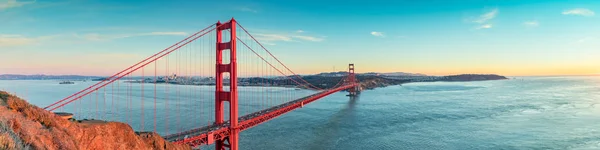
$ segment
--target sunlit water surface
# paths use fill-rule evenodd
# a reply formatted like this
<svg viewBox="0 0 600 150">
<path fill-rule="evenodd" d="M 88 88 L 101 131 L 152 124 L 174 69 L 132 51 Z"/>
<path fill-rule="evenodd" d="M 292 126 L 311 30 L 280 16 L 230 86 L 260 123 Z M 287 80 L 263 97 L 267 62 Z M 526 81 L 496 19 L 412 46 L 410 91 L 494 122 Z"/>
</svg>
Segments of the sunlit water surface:
<svg viewBox="0 0 600 150">
<path fill-rule="evenodd" d="M 600 149 L 600 77 L 518 77 L 514 79 L 499 81 L 414 83 L 365 91 L 357 98 L 346 97 L 344 92 L 336 93 L 292 112 L 241 133 L 240 144 L 241 149 L 337 149 L 341 150 L 354 149 L 507 149 Z M 56 81 L 5 81 L 0 81 L 0 88 L 14 92 L 38 106 L 45 106 L 92 84 L 91 82 L 72 85 L 58 85 Z M 300 95 L 314 93 L 306 90 L 293 90 Z M 195 101 L 181 101 L 183 106 L 193 106 Z M 139 129 L 139 122 L 131 122 L 134 129 Z M 273 87 L 271 91 L 288 90 Z M 252 93 L 250 88 L 247 94 Z"/>
</svg>

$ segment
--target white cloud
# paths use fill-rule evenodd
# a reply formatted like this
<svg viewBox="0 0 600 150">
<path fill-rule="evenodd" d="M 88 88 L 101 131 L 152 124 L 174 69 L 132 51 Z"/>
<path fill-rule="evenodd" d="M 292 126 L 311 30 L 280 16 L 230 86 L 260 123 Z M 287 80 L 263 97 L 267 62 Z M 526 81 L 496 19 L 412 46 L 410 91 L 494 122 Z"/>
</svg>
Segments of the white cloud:
<svg viewBox="0 0 600 150">
<path fill-rule="evenodd" d="M 100 58 L 104 58 L 121 59 L 126 59 L 139 58 L 143 57 L 142 55 L 133 53 L 97 53 L 92 55 L 99 57 Z"/>
<path fill-rule="evenodd" d="M 319 38 L 310 36 L 294 36 L 292 37 L 308 41 L 319 42 L 324 40 L 323 38 Z"/>
<path fill-rule="evenodd" d="M 297 30 L 296 33 L 302 33 L 306 31 L 301 30 Z"/>
<path fill-rule="evenodd" d="M 271 41 L 292 41 L 292 38 L 288 36 L 284 35 L 276 34 L 262 34 L 258 33 L 260 34 L 253 34 L 256 36 L 257 40 L 262 41 L 270 42 Z"/>
<path fill-rule="evenodd" d="M 0 0 L 0 11 L 5 10 L 11 8 L 21 7 L 21 6 L 29 4 L 35 3 L 35 0 L 27 1 L 8 0 Z"/>
<path fill-rule="evenodd" d="M 481 15 L 476 19 L 473 22 L 482 24 L 485 23 L 490 20 L 496 17 L 498 13 L 498 9 L 496 8 L 488 12 Z"/>
<path fill-rule="evenodd" d="M 96 41 L 105 40 L 114 39 L 118 37 L 114 37 L 103 35 L 102 35 L 95 33 L 89 33 L 91 34 L 87 34 L 80 36 L 79 34 L 75 34 L 76 37 L 85 39 L 86 40 Z M 124 37 L 120 37 L 118 38 L 122 38 Z"/>
<path fill-rule="evenodd" d="M 491 24 L 486 24 L 482 25 L 476 28 L 477 29 L 489 29 L 493 27 L 493 25 Z"/>
<path fill-rule="evenodd" d="M 384 36 L 383 32 L 372 31 L 371 34 L 372 35 L 378 37 L 384 37 Z"/>
<path fill-rule="evenodd" d="M 140 36 L 149 35 L 167 35 L 180 36 L 184 36 L 188 34 L 185 32 L 149 32 L 151 33 L 146 33 L 140 34 Z"/>
<path fill-rule="evenodd" d="M 537 21 L 527 21 L 523 23 L 525 26 L 530 27 L 538 27 L 539 26 L 539 22 Z"/>
<path fill-rule="evenodd" d="M 498 8 L 495 8 L 491 10 L 480 15 L 471 21 L 473 23 L 480 24 L 474 29 L 489 29 L 493 27 L 493 25 L 491 22 L 492 19 L 496 18 L 499 12 Z"/>
<path fill-rule="evenodd" d="M 0 34 L 0 47 L 16 46 L 20 46 L 36 44 L 47 41 L 51 40 L 54 42 L 63 42 L 67 41 L 74 42 L 81 42 L 81 40 L 88 41 L 105 41 L 124 38 L 144 36 L 184 36 L 188 34 L 184 32 L 149 32 L 147 33 L 125 34 L 100 34 L 96 33 L 82 34 L 61 34 L 42 36 L 32 37 L 28 37 L 23 35 L 5 34 Z M 62 41 L 55 41 L 59 39 Z"/>
<path fill-rule="evenodd" d="M 117 39 L 134 37 L 147 36 L 184 36 L 188 34 L 185 32 L 147 32 L 149 33 L 145 33 L 125 34 L 104 34 L 92 33 L 81 35 L 75 34 L 76 37 L 82 38 L 87 40 L 96 41 L 112 40 Z"/>
<path fill-rule="evenodd" d="M 275 42 L 281 41 L 285 42 L 304 41 L 316 42 L 320 42 L 326 40 L 322 37 L 319 37 L 303 35 L 300 35 L 296 33 L 282 34 L 271 34 L 261 33 L 253 34 L 256 38 L 259 41 L 263 43 L 269 43 L 269 45 L 275 45 L 274 41 Z"/>
<path fill-rule="evenodd" d="M 595 14 L 595 12 L 591 10 L 583 8 L 574 8 L 576 9 L 567 10 L 562 12 L 563 15 L 573 15 L 588 16 L 588 17 L 590 16 L 594 16 Z"/>
</svg>

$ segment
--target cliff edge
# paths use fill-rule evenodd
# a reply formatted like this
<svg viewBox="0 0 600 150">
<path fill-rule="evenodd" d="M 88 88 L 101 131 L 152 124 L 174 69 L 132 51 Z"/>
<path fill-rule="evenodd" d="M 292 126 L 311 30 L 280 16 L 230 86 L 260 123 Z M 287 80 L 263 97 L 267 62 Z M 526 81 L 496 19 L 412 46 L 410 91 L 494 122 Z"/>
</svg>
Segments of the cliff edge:
<svg viewBox="0 0 600 150">
<path fill-rule="evenodd" d="M 30 104 L 23 100 L 4 91 L 0 91 L 0 149 L 36 149 L 59 150 L 84 149 L 157 149 L 161 150 L 166 149 L 176 149 L 187 150 L 192 149 L 186 145 L 179 145 L 168 142 L 155 133 L 136 133 L 128 124 L 117 122 L 95 123 L 82 123 L 72 122 L 62 118 L 50 112 Z"/>
</svg>

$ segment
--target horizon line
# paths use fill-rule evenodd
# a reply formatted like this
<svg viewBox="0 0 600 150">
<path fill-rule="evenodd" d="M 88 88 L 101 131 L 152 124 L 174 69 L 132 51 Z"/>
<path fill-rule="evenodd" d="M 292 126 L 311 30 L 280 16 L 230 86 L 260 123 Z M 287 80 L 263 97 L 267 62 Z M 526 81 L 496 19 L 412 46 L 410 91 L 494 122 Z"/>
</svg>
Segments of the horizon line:
<svg viewBox="0 0 600 150">
<path fill-rule="evenodd" d="M 563 74 L 555 75 L 504 75 L 500 74 L 480 73 L 466 73 L 456 74 L 436 75 L 430 75 L 421 73 L 408 73 L 410 74 L 421 74 L 427 76 L 442 76 L 463 75 L 469 74 L 480 75 L 496 75 L 508 77 L 554 77 L 575 76 L 600 76 L 600 74 L 575 74 L 567 75 Z M 88 75 L 68 74 L 19 74 L 7 73 L 5 74 L 0 74 L 0 76 L 5 75 L 21 75 L 30 76 L 35 75 L 56 76 L 75 76 L 96 77 L 109 77 L 112 75 Z M 366 72 L 362 73 L 358 73 L 358 74 L 371 73 L 400 73 L 398 72 Z M 297 74 L 300 75 L 316 75 L 321 73 L 317 73 L 315 74 Z M 320 72 L 323 73 L 337 73 L 335 72 Z M 274 75 L 277 76 L 284 76 L 282 75 Z M 407 73 L 409 72 L 400 72 L 403 73 Z M 344 71 L 338 71 L 341 72 L 346 72 Z M 292 75 L 286 75 L 289 76 L 294 76 Z M 192 75 L 195 76 L 199 76 L 197 75 Z M 162 75 L 160 76 L 164 76 L 166 75 Z"/>
</svg>

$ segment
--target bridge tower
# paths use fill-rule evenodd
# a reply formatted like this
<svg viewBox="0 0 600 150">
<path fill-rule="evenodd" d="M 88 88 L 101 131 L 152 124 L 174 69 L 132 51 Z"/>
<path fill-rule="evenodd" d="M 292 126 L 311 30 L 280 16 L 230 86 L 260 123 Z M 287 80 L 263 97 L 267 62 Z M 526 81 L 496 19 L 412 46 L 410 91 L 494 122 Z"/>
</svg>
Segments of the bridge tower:
<svg viewBox="0 0 600 150">
<path fill-rule="evenodd" d="M 348 73 L 348 78 L 347 82 L 351 83 L 355 83 L 357 82 L 354 70 L 354 64 L 349 64 L 348 72 L 349 74 Z M 348 96 L 356 96 L 359 90 L 358 91 L 359 86 L 351 88 L 348 90 L 349 92 Z"/>
<path fill-rule="evenodd" d="M 224 102 L 229 102 L 230 135 L 227 139 L 219 140 L 215 141 L 216 150 L 223 150 L 227 148 L 234 150 L 238 149 L 239 132 L 238 123 L 238 103 L 237 80 L 237 70 L 236 47 L 236 22 L 233 18 L 228 22 L 223 24 L 217 21 L 216 38 L 216 72 L 215 76 L 216 80 L 215 84 L 215 124 L 224 124 Z M 223 89 L 223 77 L 224 73 L 229 73 L 229 91 Z M 230 36 L 230 41 L 226 42 L 223 42 L 222 30 L 229 30 Z M 224 64 L 222 59 L 224 52 L 229 54 L 230 59 L 229 64 Z M 226 144 L 226 140 L 229 142 Z"/>
</svg>

